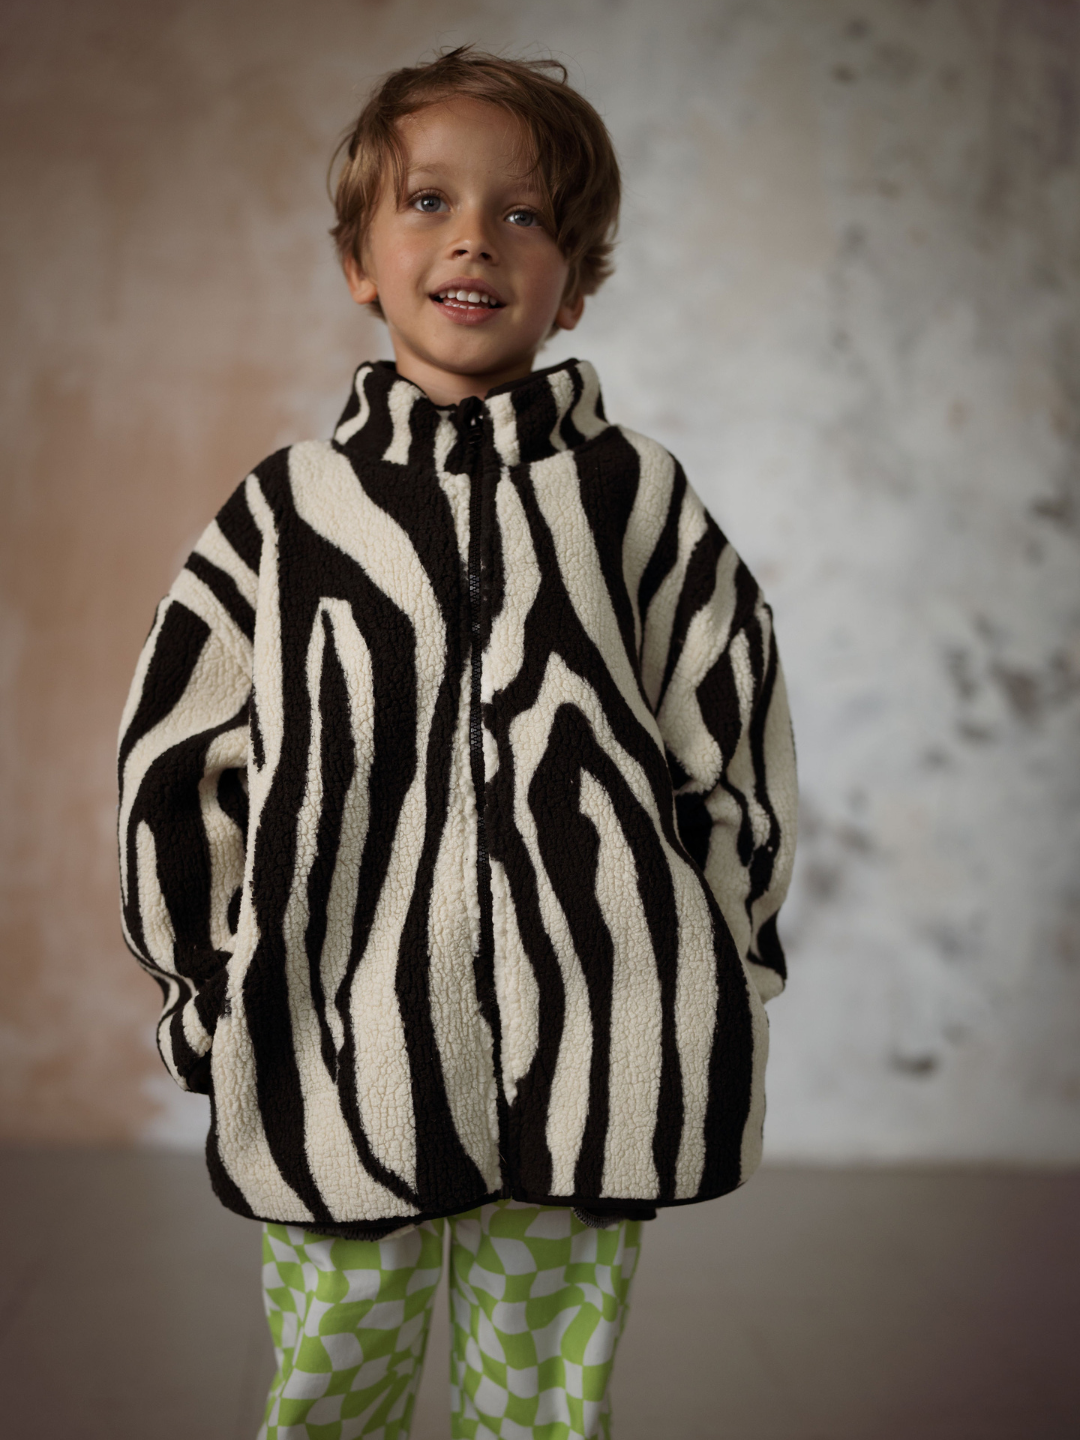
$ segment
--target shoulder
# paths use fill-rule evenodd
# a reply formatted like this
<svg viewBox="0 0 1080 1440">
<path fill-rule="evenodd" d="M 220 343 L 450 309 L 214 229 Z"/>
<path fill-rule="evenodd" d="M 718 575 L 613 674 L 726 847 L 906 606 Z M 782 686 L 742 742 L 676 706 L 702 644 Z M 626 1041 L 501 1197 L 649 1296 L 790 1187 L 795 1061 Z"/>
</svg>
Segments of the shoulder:
<svg viewBox="0 0 1080 1440">
<path fill-rule="evenodd" d="M 330 440 L 310 439 L 295 442 L 274 452 L 253 469 L 245 485 L 254 480 L 269 503 L 273 504 L 289 486 L 292 477 L 298 473 L 308 473 L 314 470 L 323 470 L 341 463 L 341 451 Z"/>
<path fill-rule="evenodd" d="M 703 503 L 689 482 L 680 460 L 658 441 L 622 424 L 609 427 L 635 455 L 641 481 L 661 487 L 669 493 L 673 502 L 680 508 L 702 515 L 706 513 Z"/>
<path fill-rule="evenodd" d="M 670 490 L 677 476 L 685 486 L 685 478 L 678 460 L 659 442 L 624 425 L 608 422 L 602 430 L 569 452 L 581 472 L 595 475 L 599 473 L 611 481 L 620 481 L 639 490 Z"/>
<path fill-rule="evenodd" d="M 343 458 L 339 449 L 330 441 L 314 439 L 295 442 L 274 452 L 256 465 L 230 496 L 217 517 L 220 522 L 222 516 L 247 513 L 257 523 L 273 518 L 280 519 L 282 512 L 290 507 L 293 484 L 297 477 L 308 477 L 325 471 L 341 464 Z"/>
<path fill-rule="evenodd" d="M 292 488 L 297 474 L 318 478 L 326 466 L 341 462 L 341 456 L 328 441 L 303 441 L 278 450 L 259 463 L 233 491 L 201 533 L 168 593 L 198 615 L 212 628 L 230 629 L 227 620 L 250 643 L 253 637 L 260 571 L 268 540 L 273 550 L 288 510 L 293 509 Z"/>
<path fill-rule="evenodd" d="M 578 447 L 574 454 L 599 453 L 614 459 L 621 458 L 624 465 L 642 474 L 659 474 L 680 468 L 676 459 L 658 442 L 624 425 L 608 422 L 601 430 Z"/>
<path fill-rule="evenodd" d="M 662 508 L 667 526 L 681 531 L 689 528 L 699 532 L 719 530 L 700 497 L 688 480 L 682 464 L 665 446 L 655 439 L 623 425 L 611 425 L 607 432 L 621 448 L 635 471 L 641 507 L 651 511 Z"/>
<path fill-rule="evenodd" d="M 625 425 L 612 424 L 607 433 L 613 432 L 624 440 L 638 455 L 643 468 L 662 470 L 674 468 L 681 469 L 677 460 L 661 443 Z"/>
<path fill-rule="evenodd" d="M 687 478 L 680 461 L 660 442 L 624 426 L 612 426 L 638 457 L 640 481 L 631 523 L 643 527 L 655 541 L 655 560 L 667 566 L 672 577 L 678 575 L 691 593 L 699 595 L 730 583 L 739 593 L 741 610 L 752 609 L 762 598 L 759 585 L 729 537 Z"/>
</svg>

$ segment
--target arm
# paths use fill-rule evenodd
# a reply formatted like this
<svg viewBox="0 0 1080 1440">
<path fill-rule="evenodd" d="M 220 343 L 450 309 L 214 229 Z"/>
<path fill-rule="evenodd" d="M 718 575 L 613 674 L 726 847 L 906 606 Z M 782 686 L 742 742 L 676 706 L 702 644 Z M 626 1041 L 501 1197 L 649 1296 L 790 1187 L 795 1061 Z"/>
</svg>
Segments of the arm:
<svg viewBox="0 0 1080 1440">
<path fill-rule="evenodd" d="M 795 846 L 797 797 L 794 747 L 784 682 L 773 634 L 772 613 L 755 581 L 692 490 L 682 480 L 672 496 L 677 543 L 673 564 L 650 604 L 643 627 L 642 674 L 667 751 L 675 791 L 678 828 L 686 850 L 701 867 L 763 1000 L 781 992 L 787 975 L 776 927 L 777 913 L 788 888 Z"/>
<path fill-rule="evenodd" d="M 225 993 L 225 971 L 238 921 L 247 825 L 246 771 L 259 536 L 240 488 L 204 533 L 159 609 L 138 663 L 121 724 L 118 764 L 120 794 L 119 831 L 122 922 L 126 943 L 164 992 L 157 1042 L 166 1065 L 181 1088 L 205 1092 L 209 1083 L 209 1049 Z"/>
</svg>

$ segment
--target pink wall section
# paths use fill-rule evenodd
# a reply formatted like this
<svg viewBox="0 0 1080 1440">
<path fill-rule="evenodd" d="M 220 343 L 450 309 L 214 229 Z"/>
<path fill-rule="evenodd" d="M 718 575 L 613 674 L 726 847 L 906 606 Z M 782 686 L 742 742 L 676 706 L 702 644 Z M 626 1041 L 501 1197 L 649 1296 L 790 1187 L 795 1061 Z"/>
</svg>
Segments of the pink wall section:
<svg viewBox="0 0 1080 1440">
<path fill-rule="evenodd" d="M 0 1135 L 16 1140 L 125 1141 L 150 1122 L 155 1105 L 144 1084 L 161 1070 L 150 1039 L 158 993 L 120 941 L 113 835 L 115 734 L 130 675 L 157 602 L 202 526 L 251 465 L 286 440 L 323 432 L 345 397 L 352 367 L 382 340 L 348 298 L 325 232 L 332 216 L 322 188 L 327 161 L 365 68 L 340 58 L 337 47 L 358 49 L 364 7 L 323 3 L 313 7 L 192 6 L 96 2 L 5 7 L 0 103 L 4 201 L 2 221 L 3 523 L 0 529 L 0 600 L 3 930 L 0 939 Z M 314 59 L 305 68 L 291 61 L 298 44 Z"/>
</svg>

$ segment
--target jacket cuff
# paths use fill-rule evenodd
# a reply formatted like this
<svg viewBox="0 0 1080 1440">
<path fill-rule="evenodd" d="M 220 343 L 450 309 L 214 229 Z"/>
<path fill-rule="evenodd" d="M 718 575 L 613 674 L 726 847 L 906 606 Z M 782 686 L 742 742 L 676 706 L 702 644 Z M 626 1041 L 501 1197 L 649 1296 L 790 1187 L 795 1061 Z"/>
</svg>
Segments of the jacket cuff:
<svg viewBox="0 0 1080 1440">
<path fill-rule="evenodd" d="M 182 1077 L 184 1089 L 192 1093 L 209 1095 L 211 1091 L 211 1054 L 208 1050 L 204 1055 L 198 1057 L 186 1070 Z"/>
<path fill-rule="evenodd" d="M 763 1003 L 773 999 L 785 989 L 785 979 L 774 969 L 748 957 L 745 963 L 746 970 Z"/>
<path fill-rule="evenodd" d="M 228 975 L 226 966 L 227 958 L 210 978 L 201 985 L 194 999 L 195 1009 L 201 1023 L 208 1035 L 213 1036 L 218 1022 L 226 1008 Z"/>
</svg>

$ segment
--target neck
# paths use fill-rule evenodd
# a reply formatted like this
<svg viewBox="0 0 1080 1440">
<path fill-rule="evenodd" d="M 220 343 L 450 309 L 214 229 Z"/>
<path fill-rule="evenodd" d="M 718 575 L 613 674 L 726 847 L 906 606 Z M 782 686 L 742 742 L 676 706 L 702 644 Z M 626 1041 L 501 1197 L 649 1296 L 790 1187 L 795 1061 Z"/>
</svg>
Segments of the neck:
<svg viewBox="0 0 1080 1440">
<path fill-rule="evenodd" d="M 523 378 L 532 371 L 534 358 L 532 354 L 502 368 L 488 372 L 462 373 L 440 367 L 394 343 L 395 363 L 398 374 L 418 386 L 437 407 L 455 406 L 471 395 L 483 400 L 489 391 L 500 385 Z"/>
</svg>

